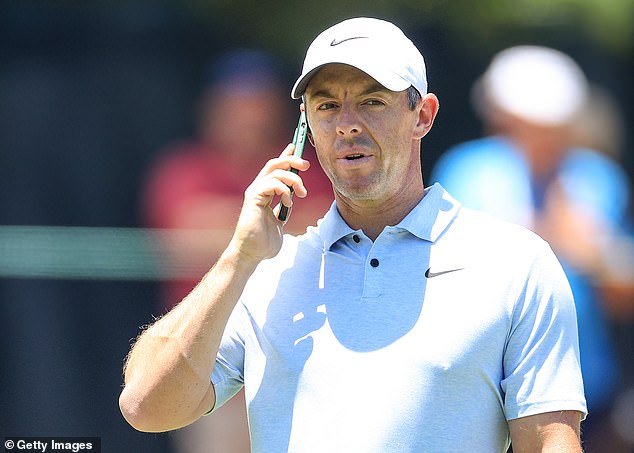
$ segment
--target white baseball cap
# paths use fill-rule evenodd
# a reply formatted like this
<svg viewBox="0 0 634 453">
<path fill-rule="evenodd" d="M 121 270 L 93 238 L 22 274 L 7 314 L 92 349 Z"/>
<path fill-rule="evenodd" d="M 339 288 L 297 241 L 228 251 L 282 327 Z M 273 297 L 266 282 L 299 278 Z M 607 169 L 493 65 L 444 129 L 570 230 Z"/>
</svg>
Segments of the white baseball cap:
<svg viewBox="0 0 634 453">
<path fill-rule="evenodd" d="M 585 104 L 588 88 L 587 80 L 581 69 L 568 55 L 551 48 L 535 46 L 515 46 L 502 51 L 493 58 L 487 70 L 474 87 L 473 98 L 477 100 L 478 92 L 484 93 L 486 100 L 502 110 L 534 123 L 553 126 L 565 124 L 575 118 L 579 110 Z M 477 101 L 473 104 L 477 107 Z"/>
<path fill-rule="evenodd" d="M 296 100 L 303 95 L 310 80 L 322 66 L 331 63 L 340 63 L 352 66 L 366 73 L 390 91 L 402 91 L 413 85 L 423 95 L 427 93 L 427 79 L 424 58 L 416 47 L 397 26 L 387 21 L 371 18 L 352 18 L 339 23 L 325 30 L 314 39 L 307 51 L 301 76 L 297 80 L 291 92 L 291 97 Z"/>
</svg>

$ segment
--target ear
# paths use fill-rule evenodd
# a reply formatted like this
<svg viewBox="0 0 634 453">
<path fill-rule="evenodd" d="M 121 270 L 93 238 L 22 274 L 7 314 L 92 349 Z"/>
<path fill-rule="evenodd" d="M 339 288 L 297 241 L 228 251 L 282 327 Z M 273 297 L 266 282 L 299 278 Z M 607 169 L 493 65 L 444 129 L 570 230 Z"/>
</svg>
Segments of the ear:
<svg viewBox="0 0 634 453">
<path fill-rule="evenodd" d="M 416 109 L 418 113 L 418 119 L 414 133 L 414 138 L 419 139 L 423 138 L 428 133 L 432 127 L 435 119 L 439 110 L 439 101 L 435 94 L 431 93 L 428 93 L 423 96 Z"/>
</svg>

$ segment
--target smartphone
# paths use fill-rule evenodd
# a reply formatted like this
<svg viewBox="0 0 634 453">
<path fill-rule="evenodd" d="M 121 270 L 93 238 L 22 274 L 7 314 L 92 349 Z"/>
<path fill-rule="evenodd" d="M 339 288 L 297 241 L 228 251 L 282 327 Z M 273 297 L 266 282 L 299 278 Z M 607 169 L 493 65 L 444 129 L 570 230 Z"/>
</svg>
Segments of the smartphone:
<svg viewBox="0 0 634 453">
<path fill-rule="evenodd" d="M 302 157 L 308 129 L 305 111 L 301 111 L 296 129 L 295 129 L 292 142 L 295 146 L 293 155 L 300 157 Z M 281 221 L 286 221 L 288 217 L 290 208 L 280 203 L 280 209 L 278 215 L 278 219 Z M 299 170 L 292 168 L 288 170 L 296 174 L 297 174 Z M 293 192 L 291 187 L 291 197 Z"/>
</svg>

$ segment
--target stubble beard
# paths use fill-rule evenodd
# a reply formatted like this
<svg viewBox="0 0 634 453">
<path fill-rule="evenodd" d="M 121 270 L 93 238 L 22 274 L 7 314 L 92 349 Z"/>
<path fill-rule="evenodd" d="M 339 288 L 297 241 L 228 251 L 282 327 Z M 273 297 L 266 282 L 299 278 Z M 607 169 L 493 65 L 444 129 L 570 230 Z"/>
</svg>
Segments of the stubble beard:
<svg viewBox="0 0 634 453">
<path fill-rule="evenodd" d="M 370 201 L 378 198 L 378 193 L 381 186 L 381 178 L 376 174 L 366 176 L 362 181 L 351 181 L 351 178 L 348 178 L 336 175 L 329 175 L 331 181 L 336 194 L 352 201 Z"/>
</svg>

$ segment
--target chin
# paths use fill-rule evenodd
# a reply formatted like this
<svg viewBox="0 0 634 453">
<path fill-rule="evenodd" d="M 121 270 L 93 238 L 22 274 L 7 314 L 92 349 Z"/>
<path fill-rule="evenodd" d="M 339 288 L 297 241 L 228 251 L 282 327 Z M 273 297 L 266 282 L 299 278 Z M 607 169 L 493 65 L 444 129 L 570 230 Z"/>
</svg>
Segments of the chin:
<svg viewBox="0 0 634 453">
<path fill-rule="evenodd" d="M 346 198 L 353 200 L 370 200 L 380 198 L 380 194 L 385 184 L 385 183 L 375 176 L 374 177 L 356 178 L 354 181 L 349 178 L 340 177 L 330 178 L 337 193 Z"/>
<path fill-rule="evenodd" d="M 377 191 L 370 187 L 366 185 L 364 186 L 346 187 L 342 187 L 336 188 L 336 191 L 342 196 L 348 199 L 353 200 L 363 201 L 372 200 L 378 198 Z"/>
</svg>

